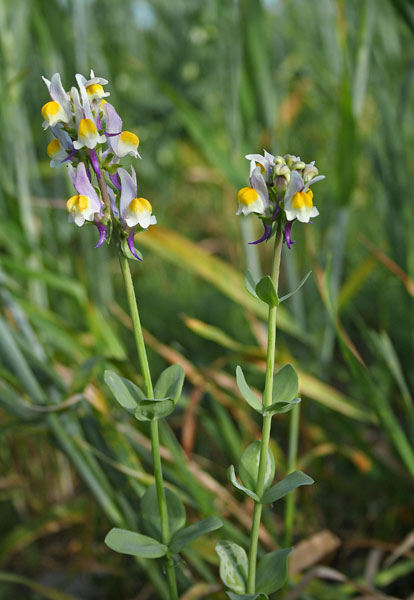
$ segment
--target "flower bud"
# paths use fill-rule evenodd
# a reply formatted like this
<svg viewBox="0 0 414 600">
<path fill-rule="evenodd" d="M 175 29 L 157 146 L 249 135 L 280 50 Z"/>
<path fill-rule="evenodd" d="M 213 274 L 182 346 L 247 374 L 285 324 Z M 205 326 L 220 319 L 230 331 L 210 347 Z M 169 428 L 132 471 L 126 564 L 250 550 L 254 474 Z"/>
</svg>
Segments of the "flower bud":
<svg viewBox="0 0 414 600">
<path fill-rule="evenodd" d="M 274 184 L 277 190 L 281 191 L 285 189 L 290 180 L 291 174 L 289 167 L 285 164 L 277 164 L 274 168 Z"/>
<path fill-rule="evenodd" d="M 291 168 L 293 169 L 291 170 L 298 170 L 296 171 L 302 170 L 306 167 L 305 163 L 302 161 L 299 160 L 294 162 Z"/>
<path fill-rule="evenodd" d="M 308 182 L 319 174 L 319 170 L 317 168 L 314 164 L 307 164 L 304 169 L 303 178 L 305 183 L 309 183 Z"/>
<path fill-rule="evenodd" d="M 291 168 L 294 163 L 300 161 L 300 157 L 296 157 L 296 156 L 290 154 L 286 154 L 284 157 L 286 164 Z"/>
<path fill-rule="evenodd" d="M 283 156 L 278 155 L 274 157 L 274 164 L 278 164 L 285 165 L 286 163 L 286 162 Z"/>
</svg>

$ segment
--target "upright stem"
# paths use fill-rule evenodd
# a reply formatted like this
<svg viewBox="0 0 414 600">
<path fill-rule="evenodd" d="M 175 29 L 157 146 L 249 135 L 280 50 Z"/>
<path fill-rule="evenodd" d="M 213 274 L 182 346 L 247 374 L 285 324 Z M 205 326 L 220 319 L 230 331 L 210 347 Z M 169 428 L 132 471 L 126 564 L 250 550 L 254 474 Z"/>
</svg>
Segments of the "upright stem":
<svg viewBox="0 0 414 600">
<path fill-rule="evenodd" d="M 263 400 L 263 408 L 268 407 L 272 402 L 273 379 L 274 371 L 276 340 L 276 325 L 277 307 L 269 307 L 268 320 L 268 338 L 266 368 L 265 384 L 265 388 Z M 255 589 L 256 567 L 259 531 L 262 511 L 262 503 L 255 503 L 253 517 L 250 543 L 249 556 L 247 590 L 248 593 L 254 593 Z M 271 427 L 272 415 L 265 415 L 263 418 L 262 431 L 262 437 L 257 485 L 255 490 L 259 497 L 263 495 Z M 272 271 L 272 278 L 277 291 L 278 286 L 282 245 L 283 236 L 280 225 L 279 226 L 276 235 Z"/>
<path fill-rule="evenodd" d="M 289 435 L 288 462 L 288 474 L 296 469 L 298 443 L 299 427 L 300 405 L 298 404 L 291 411 Z M 284 545 L 287 547 L 291 545 L 295 508 L 295 491 L 286 496 L 285 510 L 284 529 L 285 534 Z"/>
<path fill-rule="evenodd" d="M 119 249 L 119 258 L 127 295 L 129 307 L 133 325 L 134 336 L 137 349 L 143 378 L 146 397 L 150 399 L 154 398 L 152 381 L 139 314 L 135 293 L 128 260 Z M 170 541 L 170 536 L 167 505 L 163 483 L 163 477 L 161 460 L 158 422 L 155 420 L 151 420 L 151 440 L 154 474 L 156 486 L 159 512 L 160 516 L 162 540 L 164 544 L 168 545 Z M 172 557 L 168 554 L 166 557 L 166 569 L 169 587 L 170 600 L 178 600 L 178 596 L 174 565 Z M 106 185 L 102 177 L 98 177 L 98 183 L 104 203 L 110 207 L 110 201 Z"/>
</svg>

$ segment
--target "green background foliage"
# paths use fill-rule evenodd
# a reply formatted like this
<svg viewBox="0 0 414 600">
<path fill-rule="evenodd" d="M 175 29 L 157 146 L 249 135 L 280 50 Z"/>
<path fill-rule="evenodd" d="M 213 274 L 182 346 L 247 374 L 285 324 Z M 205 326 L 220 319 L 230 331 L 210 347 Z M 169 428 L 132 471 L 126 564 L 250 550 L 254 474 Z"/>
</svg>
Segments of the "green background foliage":
<svg viewBox="0 0 414 600">
<path fill-rule="evenodd" d="M 254 220 L 235 218 L 237 188 L 247 184 L 247 152 L 293 153 L 315 162 L 328 179 L 313 188 L 320 215 L 312 225 L 293 226 L 293 250 L 283 249 L 280 297 L 295 288 L 311 268 L 311 278 L 278 309 L 277 368 L 289 361 L 298 370 L 301 418 L 298 466 L 317 482 L 299 490 L 294 535 L 296 543 L 328 528 L 340 541 L 335 553 L 322 549 L 321 560 L 347 579 L 317 576 L 294 598 L 336 600 L 363 596 L 371 585 L 390 597 L 408 598 L 413 588 L 413 563 L 410 543 L 394 560 L 390 554 L 413 529 L 414 422 L 413 377 L 414 216 L 411 191 L 414 178 L 413 75 L 414 11 L 412 1 L 386 0 L 171 0 L 49 0 L 3 0 L 0 5 L 0 115 L 2 138 L 0 149 L 0 422 L 2 441 L 0 448 L 0 600 L 12 598 L 96 599 L 167 598 L 163 575 L 157 562 L 112 554 L 103 543 L 110 527 L 139 530 L 139 499 L 153 482 L 147 422 L 138 423 L 117 405 L 103 379 L 106 368 L 141 384 L 119 268 L 113 247 L 95 248 L 97 230 L 69 225 L 64 208 L 71 191 L 64 170 L 50 170 L 45 150 L 50 137 L 42 131 L 40 109 L 48 95 L 40 76 L 60 71 L 65 88 L 72 86 L 76 71 L 108 77 L 111 98 L 128 128 L 140 136 L 139 193 L 151 200 L 159 225 L 135 240 L 146 260 L 131 265 L 155 378 L 169 363 L 178 362 L 187 370 L 184 394 L 172 417 L 160 427 L 166 480 L 185 504 L 189 523 L 220 514 L 225 527 L 194 542 L 177 566 L 179 586 L 186 598 L 222 599 L 214 542 L 221 537 L 247 547 L 252 501 L 231 487 L 225 471 L 259 435 L 259 418 L 239 395 L 234 371 L 240 363 L 252 390 L 263 389 L 266 306 L 245 292 L 242 273 L 249 267 L 256 281 L 270 271 L 271 246 L 247 246 L 262 233 Z M 265 509 L 261 545 L 269 552 L 283 545 L 283 503 Z M 276 458 L 276 480 L 286 475 L 289 414 L 274 417 L 271 445 Z M 296 587 L 306 566 L 303 562 L 291 581 Z"/>
</svg>

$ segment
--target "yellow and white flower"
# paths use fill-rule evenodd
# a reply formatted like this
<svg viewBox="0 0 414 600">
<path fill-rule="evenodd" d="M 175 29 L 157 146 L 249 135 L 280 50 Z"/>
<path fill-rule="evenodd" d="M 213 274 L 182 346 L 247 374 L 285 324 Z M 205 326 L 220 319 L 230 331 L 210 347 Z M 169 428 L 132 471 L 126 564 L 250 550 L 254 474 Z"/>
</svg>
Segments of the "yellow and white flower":
<svg viewBox="0 0 414 600">
<path fill-rule="evenodd" d="M 260 166 L 256 166 L 255 160 L 252 160 L 250 164 L 250 186 L 244 187 L 239 190 L 237 196 L 238 204 L 238 208 L 236 215 L 242 214 L 246 216 L 253 213 L 264 215 L 269 206 L 269 193 L 264 179 L 261 170 Z"/>
<path fill-rule="evenodd" d="M 284 208 L 286 215 L 288 221 L 292 221 L 297 218 L 299 222 L 308 223 L 310 219 L 319 215 L 319 211 L 313 203 L 313 193 L 309 186 L 325 178 L 324 176 L 318 176 L 305 183 L 301 175 L 296 171 L 292 171 L 290 181 L 285 193 L 284 202 Z"/>
<path fill-rule="evenodd" d="M 61 83 L 60 75 L 56 72 L 52 77 L 50 81 L 44 77 L 42 77 L 49 91 L 52 100 L 43 105 L 41 112 L 44 121 L 42 126 L 45 130 L 50 126 L 55 126 L 58 122 L 69 123 L 71 116 L 71 110 L 69 98 Z"/>
<path fill-rule="evenodd" d="M 73 182 L 76 190 L 78 194 L 73 196 L 67 201 L 66 206 L 70 219 L 74 221 L 77 226 L 82 226 L 87 221 L 94 221 L 96 215 L 100 215 L 102 212 L 103 205 L 98 196 L 87 175 L 84 163 L 79 163 L 77 167 Z"/>
<path fill-rule="evenodd" d="M 80 149 L 85 146 L 90 149 L 94 149 L 97 144 L 102 144 L 106 142 L 106 139 L 104 135 L 100 135 L 97 129 L 95 122 L 90 118 L 82 118 L 79 124 L 78 131 L 78 140 L 74 141 L 73 145 L 76 150 Z"/>
<path fill-rule="evenodd" d="M 147 199 L 141 197 L 137 197 L 137 184 L 135 170 L 131 167 L 131 175 L 123 168 L 118 169 L 118 172 L 121 184 L 120 211 L 122 219 L 128 227 L 140 226 L 141 228 L 146 229 L 151 225 L 155 225 L 157 222 L 156 216 L 152 215 L 152 207 L 150 203 Z"/>
</svg>

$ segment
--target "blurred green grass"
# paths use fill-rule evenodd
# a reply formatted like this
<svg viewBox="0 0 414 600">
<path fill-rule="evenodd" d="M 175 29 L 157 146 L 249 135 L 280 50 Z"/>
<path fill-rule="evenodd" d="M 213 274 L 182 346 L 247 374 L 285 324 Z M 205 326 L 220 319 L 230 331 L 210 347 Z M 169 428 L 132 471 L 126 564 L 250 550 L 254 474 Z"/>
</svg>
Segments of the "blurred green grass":
<svg viewBox="0 0 414 600">
<path fill-rule="evenodd" d="M 93 70 L 109 79 L 111 96 L 129 129 L 139 134 L 143 159 L 137 166 L 141 191 L 152 201 L 160 226 L 136 240 L 144 248 L 145 262 L 133 270 L 149 344 L 154 375 L 172 360 L 182 361 L 188 374 L 181 410 L 163 430 L 168 481 L 181 492 L 190 516 L 225 513 L 225 535 L 246 544 L 250 509 L 227 489 L 225 468 L 258 433 L 258 426 L 239 398 L 234 382 L 235 365 L 242 362 L 257 389 L 263 385 L 263 310 L 242 291 L 241 275 L 245 266 L 264 271 L 271 261 L 270 248 L 247 246 L 256 225 L 235 218 L 235 190 L 247 180 L 246 151 L 290 152 L 315 161 L 328 179 L 317 191 L 316 201 L 321 215 L 310 228 L 294 227 L 295 248 L 284 253 L 281 288 L 289 292 L 311 267 L 314 275 L 279 316 L 278 360 L 298 363 L 303 401 L 300 460 L 318 484 L 300 495 L 295 535 L 298 541 L 326 527 L 341 539 L 341 547 L 329 563 L 354 580 L 362 579 L 369 552 L 385 545 L 391 552 L 414 527 L 412 477 L 414 471 L 413 346 L 414 217 L 411 194 L 413 171 L 413 45 L 414 13 L 411 2 L 362 0 L 227 1 L 105 0 L 3 1 L 0 6 L 0 116 L 3 143 L 0 148 L 0 298 L 2 310 L 0 355 L 1 449 L 0 522 L 3 533 L 0 562 L 14 577 L 1 578 L 0 599 L 48 597 L 45 589 L 16 586 L 20 577 L 79 598 L 166 597 L 160 569 L 115 558 L 106 551 L 102 539 L 111 522 L 137 527 L 137 500 L 151 480 L 147 429 L 125 421 L 112 402 L 101 377 L 108 366 L 134 379 L 136 359 L 116 257 L 111 248 L 93 249 L 96 231 L 69 226 L 63 204 L 70 190 L 64 173 L 49 169 L 39 111 L 47 95 L 40 76 L 59 71 L 67 88 L 76 72 Z M 183 591 L 200 580 L 215 583 L 216 559 L 211 538 L 197 545 L 178 570 Z M 379 567 L 377 586 L 391 596 L 405 598 L 412 590 L 409 572 L 399 560 L 391 574 L 383 561 Z M 354 586 L 312 582 L 302 598 L 350 598 L 358 594 Z M 281 476 L 286 468 L 288 420 L 276 419 L 272 438 Z M 281 507 L 267 513 L 261 541 L 270 548 L 281 539 Z M 222 598 L 210 590 L 204 596 Z"/>
</svg>

